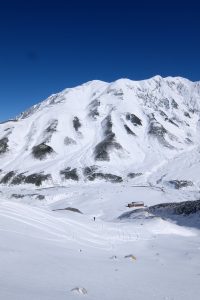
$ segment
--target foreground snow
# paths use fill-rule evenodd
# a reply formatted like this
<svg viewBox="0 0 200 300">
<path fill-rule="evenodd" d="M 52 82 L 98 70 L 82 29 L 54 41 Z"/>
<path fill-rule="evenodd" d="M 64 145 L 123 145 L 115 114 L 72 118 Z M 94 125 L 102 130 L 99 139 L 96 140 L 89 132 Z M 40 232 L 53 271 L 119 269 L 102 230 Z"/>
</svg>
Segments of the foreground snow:
<svg viewBox="0 0 200 300">
<path fill-rule="evenodd" d="M 7 300 L 66 299 L 70 300 L 82 298 L 94 300 L 153 299 L 178 300 L 199 299 L 200 295 L 199 287 L 200 273 L 200 232 L 195 228 L 188 228 L 160 218 L 146 219 L 138 218 L 120 221 L 117 217 L 128 210 L 125 206 L 135 196 L 145 199 L 145 204 L 147 205 L 163 202 L 164 198 L 162 191 L 143 188 L 133 188 L 126 186 L 107 184 L 38 190 L 34 191 L 46 196 L 44 201 L 32 200 L 27 196 L 23 198 L 10 198 L 9 193 L 28 194 L 34 192 L 20 189 L 16 190 L 2 190 L 0 206 L 0 232 L 1 236 L 0 251 L 1 255 L 0 266 L 0 299 Z M 53 211 L 53 210 L 70 206 L 80 209 L 83 215 L 69 211 Z M 171 198 L 169 192 L 166 197 Z M 96 222 L 92 220 L 96 215 Z"/>
</svg>

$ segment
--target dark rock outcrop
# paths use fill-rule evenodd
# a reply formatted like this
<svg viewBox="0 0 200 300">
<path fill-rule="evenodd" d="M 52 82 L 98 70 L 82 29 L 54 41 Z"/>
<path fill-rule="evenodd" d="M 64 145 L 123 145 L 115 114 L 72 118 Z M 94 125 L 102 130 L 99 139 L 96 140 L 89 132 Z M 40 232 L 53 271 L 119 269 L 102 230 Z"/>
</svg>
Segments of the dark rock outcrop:
<svg viewBox="0 0 200 300">
<path fill-rule="evenodd" d="M 54 119 L 50 121 L 49 124 L 45 130 L 43 135 L 44 137 L 44 143 L 48 143 L 50 142 L 53 135 L 57 130 L 58 120 Z"/>
<path fill-rule="evenodd" d="M 122 147 L 119 143 L 117 143 L 115 139 L 115 135 L 112 131 L 112 126 L 111 115 L 108 115 L 104 120 L 102 123 L 102 126 L 104 130 L 104 138 L 100 143 L 96 145 L 94 152 L 95 160 L 104 161 L 109 161 L 110 159 L 109 154 L 109 150 L 111 150 L 113 148 L 118 150 L 123 148 Z"/>
<path fill-rule="evenodd" d="M 86 167 L 83 171 L 83 173 L 87 180 L 92 181 L 97 180 L 95 179 L 100 179 L 113 183 L 118 183 L 123 181 L 122 177 L 112 174 L 108 173 L 96 172 L 97 168 L 96 166 L 92 166 L 90 167 Z"/>
<path fill-rule="evenodd" d="M 188 201 L 169 203 L 163 203 L 148 207 L 145 208 L 132 210 L 128 212 L 123 213 L 119 218 L 120 220 L 129 219 L 138 219 L 142 220 L 156 218 L 161 218 L 165 220 L 170 220 L 177 223 L 178 225 L 191 227 L 200 228 L 200 200 L 195 200 L 193 201 Z"/>
<path fill-rule="evenodd" d="M 79 119 L 76 115 L 73 120 L 73 126 L 75 130 L 75 131 L 79 131 L 79 129 L 81 126 L 81 124 Z"/>
<path fill-rule="evenodd" d="M 176 109 L 178 109 L 178 105 L 176 101 L 173 99 L 172 98 L 171 105 L 172 107 Z"/>
<path fill-rule="evenodd" d="M 1 184 L 5 184 L 9 183 L 9 182 L 13 177 L 16 173 L 15 171 L 11 171 L 9 172 L 5 175 L 3 177 L 0 182 Z"/>
<path fill-rule="evenodd" d="M 131 135 L 136 136 L 136 134 L 125 124 L 124 123 L 124 127 L 127 133 Z"/>
<path fill-rule="evenodd" d="M 143 175 L 142 173 L 130 173 L 126 176 L 129 178 L 134 179 L 136 177 Z"/>
<path fill-rule="evenodd" d="M 58 123 L 58 120 L 54 119 L 54 121 L 53 119 L 45 130 L 46 133 L 52 133 L 56 132 Z"/>
<path fill-rule="evenodd" d="M 86 178 L 91 181 L 94 180 L 93 174 L 94 174 L 96 170 L 97 172 L 98 167 L 94 165 L 95 166 L 86 167 L 83 169 L 83 173 Z"/>
<path fill-rule="evenodd" d="M 8 141 L 9 141 L 7 137 L 3 137 L 5 138 L 0 139 L 0 154 L 3 154 L 7 152 L 9 148 L 8 145 Z"/>
<path fill-rule="evenodd" d="M 42 143 L 38 145 L 33 147 L 32 149 L 32 153 L 35 158 L 40 160 L 45 159 L 47 155 L 52 154 L 54 152 L 53 148 L 48 145 L 44 144 L 46 143 Z"/>
<path fill-rule="evenodd" d="M 65 210 L 74 212 L 78 213 L 83 214 L 79 209 L 71 207 L 66 207 L 68 208 L 55 209 L 52 211 L 67 211 Z"/>
<path fill-rule="evenodd" d="M 50 174 L 36 173 L 25 176 L 24 173 L 17 174 L 16 171 L 10 171 L 1 179 L 0 184 L 9 184 L 13 185 L 28 184 L 33 184 L 37 186 L 39 186 L 45 181 L 51 179 L 51 175 Z"/>
<path fill-rule="evenodd" d="M 147 211 L 156 215 L 162 216 L 162 213 L 165 217 L 167 211 L 167 214 L 182 215 L 188 215 L 200 212 L 200 200 L 196 200 L 194 201 L 186 201 L 178 203 L 165 203 L 152 206 L 150 206 L 147 210 Z"/>
<path fill-rule="evenodd" d="M 168 147 L 170 149 L 174 149 L 174 148 L 170 143 L 166 141 L 165 136 L 166 135 L 168 134 L 169 138 L 173 140 L 174 136 L 170 134 L 169 133 L 164 127 L 164 126 L 157 121 L 154 116 L 154 114 L 150 114 L 149 117 L 150 122 L 148 134 L 153 137 L 158 139 L 158 140 L 164 147 Z"/>
<path fill-rule="evenodd" d="M 60 171 L 60 176 L 61 174 L 62 179 L 68 180 L 70 179 L 76 181 L 80 180 L 79 179 L 79 177 L 77 173 L 77 169 L 76 168 L 72 169 L 69 167 L 65 169 Z"/>
<path fill-rule="evenodd" d="M 129 113 L 126 114 L 126 119 L 130 121 L 134 126 L 139 126 L 137 125 L 142 126 L 142 122 L 140 118 L 139 119 L 136 115 Z"/>
<path fill-rule="evenodd" d="M 90 117 L 95 120 L 97 120 L 95 119 L 99 116 L 99 112 L 98 109 L 100 105 L 100 101 L 97 99 L 96 99 L 92 101 L 89 106 L 89 115 L 88 113 L 89 117 Z"/>
<path fill-rule="evenodd" d="M 35 174 L 31 174 L 27 176 L 26 175 L 25 182 L 25 183 L 30 184 L 36 184 L 34 185 L 38 186 L 42 185 L 43 182 L 51 179 L 51 175 L 49 174 L 37 173 L 33 173 Z"/>
<path fill-rule="evenodd" d="M 12 194 L 11 197 L 17 199 L 21 199 L 25 197 L 25 195 L 23 194 Z"/>
<path fill-rule="evenodd" d="M 11 182 L 12 185 L 16 185 L 23 184 L 25 182 L 26 178 L 27 177 L 23 174 L 25 173 L 23 173 L 15 175 Z"/>
<path fill-rule="evenodd" d="M 169 183 L 167 184 L 169 184 L 176 189 L 179 189 L 190 186 L 193 186 L 193 183 L 191 181 L 183 180 L 171 180 L 167 182 Z"/>
</svg>

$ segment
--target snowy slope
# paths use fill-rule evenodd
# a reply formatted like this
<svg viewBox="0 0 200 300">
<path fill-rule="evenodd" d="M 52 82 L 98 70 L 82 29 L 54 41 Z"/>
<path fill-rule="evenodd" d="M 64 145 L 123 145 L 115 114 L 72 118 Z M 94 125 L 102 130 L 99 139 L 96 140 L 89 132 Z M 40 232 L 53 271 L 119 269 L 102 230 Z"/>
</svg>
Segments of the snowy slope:
<svg viewBox="0 0 200 300">
<path fill-rule="evenodd" d="M 199 288 L 200 248 L 200 238 L 199 231 L 174 224 L 159 218 L 144 220 L 140 218 L 122 222 L 117 221 L 105 222 L 98 218 L 95 223 L 90 216 L 71 212 L 48 211 L 42 208 L 31 207 L 27 205 L 2 200 L 0 204 L 0 228 L 1 236 L 0 251 L 1 255 L 0 266 L 0 298 L 4 300 L 24 299 L 35 300 L 51 300 L 55 299 L 62 300 L 86 299 L 93 300 L 133 300 L 144 300 L 148 299 L 157 300 L 186 300 L 191 299 L 198 300 L 200 296 Z M 76 293 L 76 288 L 85 290 L 87 294 Z M 110 189 L 110 197 L 112 194 L 112 189 Z"/>
<path fill-rule="evenodd" d="M 183 78 L 164 77 L 156 76 L 150 79 L 141 81 L 133 81 L 126 79 L 121 79 L 111 83 L 92 81 L 77 87 L 65 90 L 34 106 L 14 120 L 0 124 L 0 161 L 1 167 L 0 180 L 1 184 L 19 184 L 54 185 L 61 184 L 66 185 L 72 182 L 102 180 L 117 182 L 130 180 L 142 183 L 147 182 L 163 166 L 167 167 L 169 162 L 175 157 L 178 162 L 179 156 L 184 158 L 184 153 L 194 153 L 197 160 L 199 148 L 200 82 L 192 82 Z M 198 179 L 195 184 L 199 185 Z"/>
</svg>

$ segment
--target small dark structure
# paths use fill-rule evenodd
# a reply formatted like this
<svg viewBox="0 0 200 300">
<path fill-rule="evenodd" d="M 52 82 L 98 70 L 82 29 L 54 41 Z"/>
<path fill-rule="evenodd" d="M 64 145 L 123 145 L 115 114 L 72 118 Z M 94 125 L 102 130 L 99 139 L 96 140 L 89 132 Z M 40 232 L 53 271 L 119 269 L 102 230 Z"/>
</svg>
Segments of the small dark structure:
<svg viewBox="0 0 200 300">
<path fill-rule="evenodd" d="M 131 208 L 134 207 L 138 208 L 138 207 L 142 208 L 140 207 L 144 207 L 144 202 L 140 201 L 136 201 L 138 202 L 132 202 L 127 205 L 127 207 Z"/>
</svg>

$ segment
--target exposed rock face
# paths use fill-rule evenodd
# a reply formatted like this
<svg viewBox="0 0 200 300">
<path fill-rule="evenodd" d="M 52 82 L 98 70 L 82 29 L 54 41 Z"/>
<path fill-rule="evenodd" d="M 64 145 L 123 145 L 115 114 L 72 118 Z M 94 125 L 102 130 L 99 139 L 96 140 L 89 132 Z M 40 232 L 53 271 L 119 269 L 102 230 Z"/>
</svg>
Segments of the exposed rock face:
<svg viewBox="0 0 200 300">
<path fill-rule="evenodd" d="M 36 194 L 12 194 L 11 197 L 16 199 L 29 198 L 33 199 L 34 200 L 40 200 L 40 201 L 45 199 L 45 196 L 44 195 Z"/>
<path fill-rule="evenodd" d="M 140 118 L 139 119 L 136 115 L 129 113 L 126 114 L 126 119 L 130 121 L 134 126 L 139 126 L 137 125 L 142 126 L 142 122 Z"/>
<path fill-rule="evenodd" d="M 176 221 L 182 225 L 188 226 L 186 224 L 199 227 L 200 225 L 200 200 L 195 200 L 193 201 L 176 202 L 172 203 L 163 203 L 148 207 L 147 208 L 139 209 L 132 210 L 123 214 L 118 218 L 124 220 L 128 218 L 132 219 L 137 218 L 141 219 L 158 217 L 166 219 L 170 219 Z M 198 217 L 197 218 L 191 219 L 188 220 L 192 220 L 192 224 L 187 222 L 188 219 L 184 219 L 184 218 L 194 216 L 194 215 Z"/>
<path fill-rule="evenodd" d="M 11 171 L 4 175 L 3 177 L 0 182 L 0 183 L 5 184 L 17 185 L 22 184 L 33 184 L 37 186 L 43 185 L 42 184 L 43 182 L 51 179 L 51 175 L 49 174 L 37 173 L 31 174 L 26 176 L 24 173 L 18 174 L 17 175 L 16 171 Z"/>
<path fill-rule="evenodd" d="M 0 183 L 5 184 L 7 184 L 12 178 L 15 174 L 15 171 L 11 171 L 9 172 L 5 175 L 3 177 L 0 182 Z"/>
<path fill-rule="evenodd" d="M 124 127 L 127 133 L 131 135 L 136 136 L 134 132 L 125 124 L 124 123 Z"/>
<path fill-rule="evenodd" d="M 25 175 L 21 173 L 22 174 L 18 174 L 14 176 L 11 182 L 12 185 L 18 185 L 24 183 L 26 179 L 26 176 Z"/>
<path fill-rule="evenodd" d="M 142 173 L 130 173 L 126 176 L 132 179 L 137 177 L 143 175 Z"/>
<path fill-rule="evenodd" d="M 47 156 L 48 155 L 53 153 L 54 151 L 51 146 L 44 144 L 46 143 L 42 143 L 38 145 L 33 147 L 32 149 L 32 153 L 35 158 L 41 160 L 45 159 Z"/>
<path fill-rule="evenodd" d="M 100 105 L 100 101 L 98 99 L 94 99 L 96 100 L 93 100 L 89 106 L 89 115 L 88 113 L 89 117 L 90 117 L 95 120 L 96 120 L 99 115 L 99 113 L 98 109 Z"/>
<path fill-rule="evenodd" d="M 97 179 L 102 179 L 106 181 L 108 181 L 114 183 L 118 183 L 123 181 L 122 177 L 112 174 L 108 173 L 96 172 L 97 171 L 97 167 L 96 166 L 92 166 L 90 167 L 86 167 L 83 172 L 87 179 L 87 180 L 92 181 L 96 180 Z"/>
<path fill-rule="evenodd" d="M 86 178 L 87 179 L 92 181 L 93 180 L 94 180 L 93 174 L 98 170 L 98 167 L 94 165 L 93 166 L 87 167 L 84 168 L 83 173 Z"/>
<path fill-rule="evenodd" d="M 152 206 L 147 209 L 148 212 L 158 215 L 159 214 L 161 215 L 166 212 L 169 214 L 184 215 L 188 215 L 200 212 L 200 200 L 195 200 L 197 201 L 186 201 L 178 203 L 165 203 Z"/>
<path fill-rule="evenodd" d="M 7 137 L 3 137 L 5 138 L 0 139 L 0 155 L 6 153 L 7 152 L 9 147 L 8 146 L 8 141 L 9 141 Z"/>
<path fill-rule="evenodd" d="M 44 134 L 43 134 L 45 143 L 49 143 L 50 142 L 53 135 L 57 130 L 58 122 L 58 120 L 54 119 L 52 121 L 51 119 L 47 127 L 44 131 Z"/>
<path fill-rule="evenodd" d="M 72 169 L 69 167 L 61 171 L 60 172 L 61 177 L 65 180 L 69 180 L 70 179 L 76 181 L 80 180 L 79 179 L 79 177 L 77 173 L 77 169 L 76 168 Z"/>
<path fill-rule="evenodd" d="M 104 138 L 100 143 L 96 145 L 94 153 L 95 156 L 95 160 L 106 161 L 110 161 L 109 152 L 113 148 L 117 150 L 123 149 L 122 148 L 122 147 L 117 141 L 116 143 L 115 134 L 112 130 L 112 124 L 111 115 L 109 115 L 103 120 L 102 125 L 102 127 L 104 131 Z"/>
<path fill-rule="evenodd" d="M 160 143 L 164 146 L 169 148 L 171 149 L 175 148 L 168 142 L 167 142 L 165 137 L 167 134 L 169 138 L 173 139 L 173 135 L 169 134 L 167 130 L 166 130 L 162 124 L 160 124 L 155 118 L 153 113 L 151 116 L 150 114 L 150 124 L 148 134 L 154 137 L 155 138 L 157 138 Z M 175 136 L 174 139 L 176 139 Z"/>
<path fill-rule="evenodd" d="M 49 122 L 51 123 L 49 125 L 45 130 L 46 133 L 51 133 L 51 134 L 55 132 L 56 132 L 57 127 L 58 123 L 58 119 L 57 121 L 56 119 Z"/>
<path fill-rule="evenodd" d="M 28 175 L 25 180 L 25 183 L 30 184 L 36 184 L 34 185 L 38 186 L 42 185 L 43 182 L 51 179 L 51 175 L 50 174 L 46 174 L 38 173 L 40 174 L 35 173 L 34 174 Z"/>
<path fill-rule="evenodd" d="M 173 187 L 176 189 L 179 189 L 190 186 L 193 186 L 193 183 L 191 181 L 183 180 L 170 180 L 168 183 Z"/>
<path fill-rule="evenodd" d="M 56 209 L 52 211 L 67 211 L 65 210 L 70 211 L 77 213 L 83 214 L 79 209 L 71 207 L 67 207 L 67 208 Z"/>
<path fill-rule="evenodd" d="M 73 120 L 73 126 L 75 130 L 75 131 L 79 131 L 79 129 L 81 126 L 81 124 L 79 118 L 75 116 Z"/>
<path fill-rule="evenodd" d="M 120 176 L 115 175 L 113 174 L 107 173 L 103 173 L 97 172 L 99 173 L 95 173 L 91 176 L 95 179 L 92 180 L 98 179 L 102 179 L 106 181 L 108 181 L 112 183 L 119 183 L 123 181 L 122 177 Z"/>
</svg>

